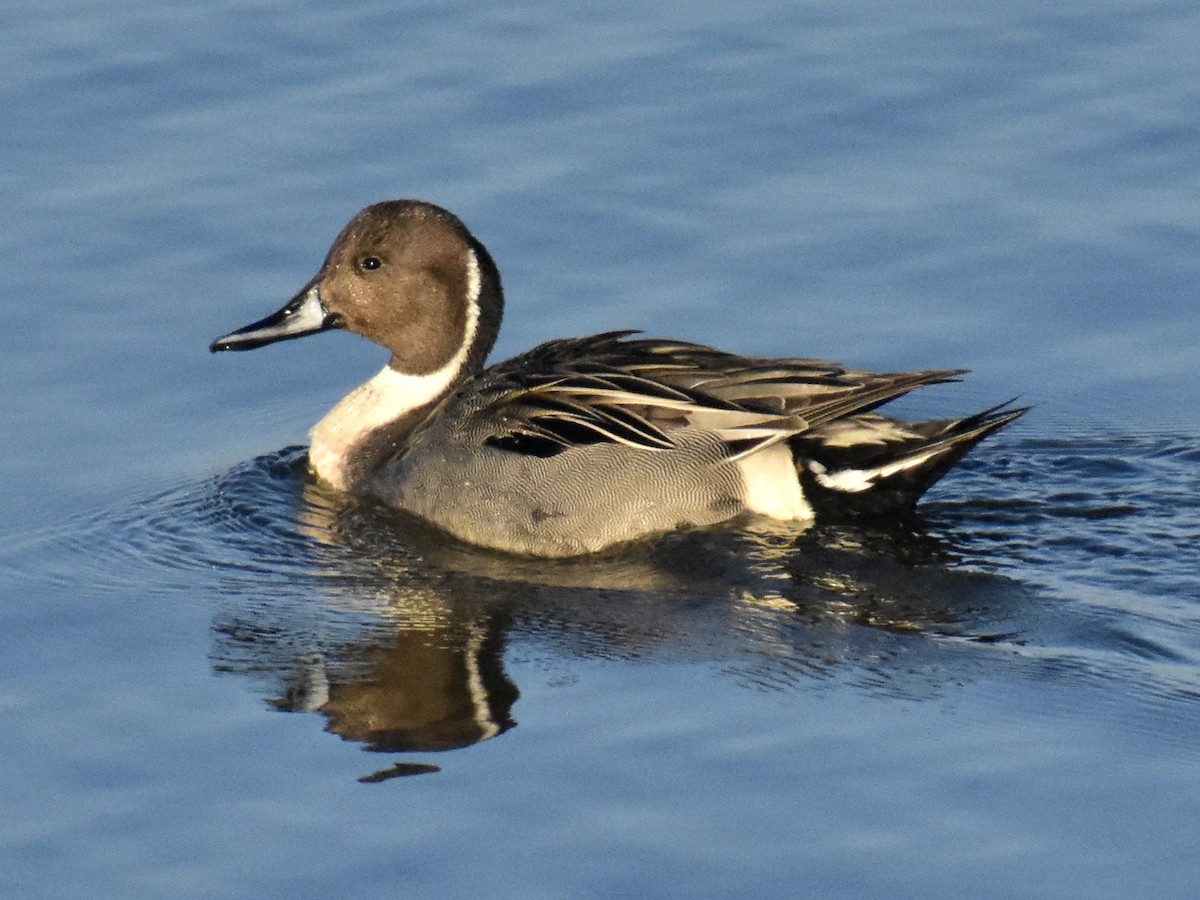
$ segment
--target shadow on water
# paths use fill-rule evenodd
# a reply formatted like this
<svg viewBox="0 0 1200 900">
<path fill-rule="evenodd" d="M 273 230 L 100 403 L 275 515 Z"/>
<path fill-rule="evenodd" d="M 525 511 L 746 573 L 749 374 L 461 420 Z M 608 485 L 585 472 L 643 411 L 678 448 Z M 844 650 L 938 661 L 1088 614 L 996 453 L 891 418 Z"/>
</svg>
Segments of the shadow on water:
<svg viewBox="0 0 1200 900">
<path fill-rule="evenodd" d="M 801 532 L 756 521 L 671 536 L 575 561 L 521 559 L 469 548 L 393 511 L 347 502 L 310 483 L 301 448 L 250 461 L 211 481 L 168 491 L 120 511 L 66 524 L 50 538 L 57 552 L 34 549 L 40 576 L 68 588 L 86 577 L 95 590 L 139 591 L 153 599 L 215 595 L 211 665 L 216 672 L 246 678 L 275 710 L 319 713 L 328 731 L 377 753 L 428 753 L 465 747 L 512 729 L 519 690 L 505 663 L 596 659 L 706 665 L 755 690 L 816 689 L 839 683 L 875 695 L 916 700 L 943 697 L 957 685 L 999 673 L 1123 683 L 1126 693 L 1192 703 L 1200 699 L 1195 629 L 1200 620 L 1200 555 L 1195 540 L 1200 454 L 1185 441 L 1158 439 L 1005 444 L 968 462 L 925 507 L 926 525 L 886 532 L 824 527 Z M 433 763 L 404 759 L 363 779 L 374 781 L 438 771 Z"/>
</svg>

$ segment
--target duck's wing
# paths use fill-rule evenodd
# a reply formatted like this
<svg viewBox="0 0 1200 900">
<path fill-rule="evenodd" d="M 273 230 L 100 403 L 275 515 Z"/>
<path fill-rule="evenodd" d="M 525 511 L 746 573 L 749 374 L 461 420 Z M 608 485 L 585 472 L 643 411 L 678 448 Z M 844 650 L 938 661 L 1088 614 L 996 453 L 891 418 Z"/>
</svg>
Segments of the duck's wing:
<svg viewBox="0 0 1200 900">
<path fill-rule="evenodd" d="M 491 427 L 486 442 L 508 450 L 548 457 L 574 446 L 609 441 L 655 452 L 673 448 L 672 432 L 685 428 L 708 431 L 726 444 L 730 458 L 740 456 L 855 414 L 864 413 L 919 386 L 953 380 L 962 371 L 946 370 L 884 374 L 857 372 L 822 360 L 747 358 L 691 343 L 641 338 L 629 341 L 630 332 L 610 332 L 590 337 L 551 341 L 486 372 L 481 389 Z"/>
</svg>

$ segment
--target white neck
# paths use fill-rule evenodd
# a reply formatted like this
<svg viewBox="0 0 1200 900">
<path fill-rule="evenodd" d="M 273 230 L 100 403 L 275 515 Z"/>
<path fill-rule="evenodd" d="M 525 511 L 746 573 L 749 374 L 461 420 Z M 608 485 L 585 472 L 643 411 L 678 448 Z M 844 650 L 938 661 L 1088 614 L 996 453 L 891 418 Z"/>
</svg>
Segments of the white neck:
<svg viewBox="0 0 1200 900">
<path fill-rule="evenodd" d="M 445 394 L 460 374 L 473 345 L 478 325 L 480 280 L 478 263 L 474 251 L 468 250 L 468 290 L 467 319 L 462 343 L 456 353 L 445 365 L 430 373 L 417 375 L 405 373 L 388 366 L 344 397 L 310 431 L 309 464 L 318 477 L 340 491 L 348 488 L 350 465 L 356 448 L 372 433 L 414 410 L 432 403 Z"/>
</svg>

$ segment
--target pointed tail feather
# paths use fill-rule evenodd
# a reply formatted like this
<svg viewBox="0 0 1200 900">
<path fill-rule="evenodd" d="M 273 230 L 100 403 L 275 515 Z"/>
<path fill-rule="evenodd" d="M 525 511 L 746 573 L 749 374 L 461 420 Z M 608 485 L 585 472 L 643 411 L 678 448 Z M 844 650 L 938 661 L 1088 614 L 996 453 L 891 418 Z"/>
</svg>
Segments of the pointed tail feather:
<svg viewBox="0 0 1200 900">
<path fill-rule="evenodd" d="M 983 439 L 1018 419 L 1029 407 L 1006 409 L 1012 400 L 963 419 L 909 424 L 872 415 L 861 418 L 864 441 L 856 447 L 846 436 L 844 422 L 835 440 L 819 431 L 801 436 L 792 443 L 804 493 L 821 520 L 845 520 L 910 512 L 922 495 Z"/>
</svg>

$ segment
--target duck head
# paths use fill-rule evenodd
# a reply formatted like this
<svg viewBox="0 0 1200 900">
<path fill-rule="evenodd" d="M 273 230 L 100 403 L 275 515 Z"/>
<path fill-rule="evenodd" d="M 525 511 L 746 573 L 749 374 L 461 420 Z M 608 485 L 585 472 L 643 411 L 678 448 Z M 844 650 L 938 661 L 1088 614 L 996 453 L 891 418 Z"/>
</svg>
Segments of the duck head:
<svg viewBox="0 0 1200 900">
<path fill-rule="evenodd" d="M 247 350 L 336 328 L 355 332 L 392 352 L 390 367 L 405 374 L 426 375 L 456 364 L 463 375 L 480 371 L 498 332 L 504 304 L 498 271 L 487 250 L 451 212 L 419 200 L 396 200 L 374 204 L 359 212 L 337 236 L 319 272 L 293 299 L 275 313 L 217 339 L 210 346 L 210 351 Z"/>
</svg>

